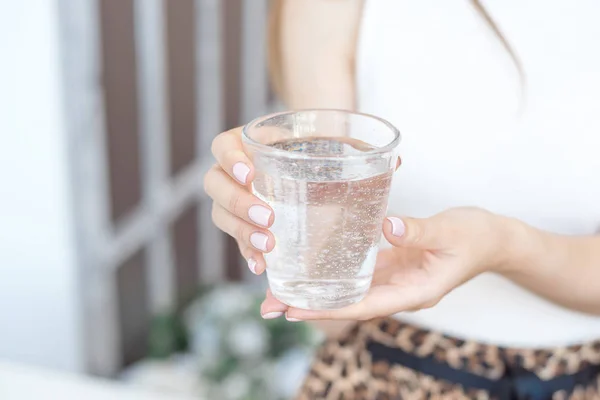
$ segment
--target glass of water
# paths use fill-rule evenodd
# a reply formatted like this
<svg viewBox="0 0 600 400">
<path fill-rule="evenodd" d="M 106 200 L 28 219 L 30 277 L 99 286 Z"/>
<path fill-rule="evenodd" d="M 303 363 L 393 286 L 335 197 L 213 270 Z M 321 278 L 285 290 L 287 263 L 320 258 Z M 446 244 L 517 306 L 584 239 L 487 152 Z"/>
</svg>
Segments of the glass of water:
<svg viewBox="0 0 600 400">
<path fill-rule="evenodd" d="M 255 166 L 253 193 L 272 207 L 275 217 L 271 230 L 276 240 L 275 249 L 265 256 L 269 285 L 274 296 L 286 305 L 306 309 L 335 309 L 344 307 L 359 301 L 364 297 L 370 286 L 387 206 L 392 175 L 396 167 L 400 137 L 398 130 L 388 122 L 374 116 L 346 111 L 324 109 L 283 112 L 256 119 L 243 128 L 243 142 Z"/>
</svg>

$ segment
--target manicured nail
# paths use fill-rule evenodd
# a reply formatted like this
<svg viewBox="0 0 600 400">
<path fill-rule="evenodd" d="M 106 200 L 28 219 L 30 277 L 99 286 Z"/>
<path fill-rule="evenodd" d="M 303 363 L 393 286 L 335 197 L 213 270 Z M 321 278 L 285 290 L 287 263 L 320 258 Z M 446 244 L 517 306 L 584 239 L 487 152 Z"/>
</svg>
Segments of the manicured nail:
<svg viewBox="0 0 600 400">
<path fill-rule="evenodd" d="M 392 234 L 395 236 L 400 237 L 404 235 L 405 231 L 405 226 L 403 222 L 400 218 L 394 217 L 388 217 L 387 219 L 392 225 Z"/>
<path fill-rule="evenodd" d="M 243 184 L 246 184 L 247 177 L 250 171 L 250 169 L 248 166 L 241 162 L 237 162 L 233 167 L 233 174 L 238 181 Z"/>
<path fill-rule="evenodd" d="M 290 317 L 289 318 L 286 312 L 285 316 L 286 320 L 290 322 L 300 322 L 301 320 L 296 318 Z"/>
<path fill-rule="evenodd" d="M 256 274 L 256 270 L 257 262 L 252 258 L 247 259 L 248 267 L 253 274 Z"/>
<path fill-rule="evenodd" d="M 249 208 L 248 213 L 249 218 L 254 222 L 259 225 L 266 227 L 269 225 L 269 221 L 272 213 L 269 209 L 263 206 L 259 205 L 254 205 Z"/>
<path fill-rule="evenodd" d="M 262 315 L 262 318 L 265 319 L 273 319 L 281 317 L 283 314 L 283 312 L 270 312 Z"/>
<path fill-rule="evenodd" d="M 259 232 L 253 232 L 250 237 L 250 241 L 253 246 L 259 250 L 263 251 L 267 251 L 267 247 L 268 237 L 266 234 Z"/>
</svg>

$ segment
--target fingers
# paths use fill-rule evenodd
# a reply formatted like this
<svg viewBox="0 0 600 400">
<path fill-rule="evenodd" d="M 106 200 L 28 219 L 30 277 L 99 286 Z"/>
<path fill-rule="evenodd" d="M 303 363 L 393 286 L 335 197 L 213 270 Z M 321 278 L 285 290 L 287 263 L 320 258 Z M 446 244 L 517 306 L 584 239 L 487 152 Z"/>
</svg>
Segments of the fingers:
<svg viewBox="0 0 600 400">
<path fill-rule="evenodd" d="M 385 268 L 396 265 L 398 262 L 398 257 L 396 253 L 396 249 L 392 248 L 380 250 L 377 255 L 375 267 L 375 270 Z"/>
<path fill-rule="evenodd" d="M 289 307 L 278 300 L 273 296 L 271 290 L 268 288 L 265 299 L 261 305 L 261 316 L 265 319 L 272 319 L 280 317 L 285 314 Z"/>
<path fill-rule="evenodd" d="M 243 257 L 246 259 L 248 268 L 253 274 L 257 275 L 261 275 L 266 269 L 266 263 L 263 254 L 252 246 L 249 246 L 244 242 L 237 240 L 238 246 Z"/>
<path fill-rule="evenodd" d="M 264 319 L 278 318 L 285 314 L 286 319 L 291 322 L 303 320 L 323 320 L 344 319 L 355 320 L 357 315 L 364 314 L 363 305 L 364 301 L 339 310 L 331 310 L 317 311 L 297 309 L 286 305 L 275 298 L 270 289 L 266 292 L 266 297 L 261 306 L 261 314 Z M 294 314 L 292 316 L 292 309 Z M 344 316 L 348 316 L 346 319 Z"/>
<path fill-rule="evenodd" d="M 274 220 L 274 215 L 272 210 L 267 204 L 256 197 L 243 187 L 237 184 L 218 166 L 214 166 L 206 175 L 204 181 L 204 188 L 207 194 L 217 203 L 222 207 L 231 213 L 247 222 L 263 227 L 267 227 L 271 226 Z"/>
<path fill-rule="evenodd" d="M 241 139 L 241 132 L 242 128 L 236 128 L 229 131 L 219 134 L 212 142 L 211 150 L 218 163 L 225 172 L 235 180 L 243 185 L 249 184 L 254 179 L 254 168 L 248 157 L 244 151 Z"/>
<path fill-rule="evenodd" d="M 405 217 L 401 218 L 397 217 L 388 217 L 384 223 L 383 232 L 387 240 L 393 245 L 397 247 L 412 247 L 424 249 L 436 249 L 438 246 L 438 230 L 434 223 L 432 218 L 421 219 Z"/>
<path fill-rule="evenodd" d="M 344 308 L 336 310 L 307 310 L 290 307 L 285 315 L 290 320 L 366 320 L 378 317 L 387 316 L 403 311 L 417 307 L 422 303 L 421 295 L 414 288 L 408 288 L 399 293 L 398 288 L 391 285 L 384 285 L 380 286 L 373 286 L 365 298 L 361 301 Z"/>
<path fill-rule="evenodd" d="M 407 286 L 400 288 L 395 285 L 373 285 L 366 297 L 361 301 L 344 308 L 335 310 L 309 310 L 290 307 L 280 302 L 268 291 L 267 296 L 261 307 L 261 313 L 262 317 L 277 318 L 285 314 L 286 320 L 291 321 L 324 320 L 368 320 L 374 318 L 393 315 L 400 312 L 409 311 L 430 307 L 436 303 L 439 297 L 431 296 L 430 291 L 418 286 Z"/>
<path fill-rule="evenodd" d="M 254 168 L 249 158 L 244 151 L 241 136 L 241 128 L 236 128 L 218 135 L 213 141 L 211 150 L 218 163 L 205 175 L 204 188 L 208 195 L 214 200 L 213 207 L 213 221 L 217 227 L 229 234 L 237 240 L 240 251 L 247 261 L 249 270 L 257 275 L 265 271 L 266 265 L 262 253 L 273 250 L 275 242 L 273 235 L 265 229 L 257 229 L 254 225 L 264 228 L 270 227 L 274 220 L 274 213 L 268 205 L 254 196 L 248 191 L 248 187 L 244 188 L 238 184 L 248 186 L 254 177 Z"/>
<path fill-rule="evenodd" d="M 275 244 L 274 236 L 267 230 L 256 227 L 244 221 L 230 213 L 218 204 L 213 203 L 212 218 L 215 225 L 220 229 L 236 239 L 241 246 L 247 246 L 262 253 L 271 251 Z"/>
<path fill-rule="evenodd" d="M 435 304 L 441 296 L 439 290 L 429 282 L 420 278 L 417 269 L 409 267 L 399 273 L 396 268 L 383 268 L 375 270 L 371 288 L 363 300 L 350 306 L 336 310 L 309 310 L 286 306 L 275 298 L 269 290 L 267 296 L 261 307 L 261 314 L 270 318 L 277 318 L 285 314 L 287 321 L 324 320 L 367 320 L 372 318 L 392 315 L 401 312 L 427 308 Z M 395 279 L 391 279 L 394 274 L 398 275 L 400 282 L 394 282 Z"/>
</svg>

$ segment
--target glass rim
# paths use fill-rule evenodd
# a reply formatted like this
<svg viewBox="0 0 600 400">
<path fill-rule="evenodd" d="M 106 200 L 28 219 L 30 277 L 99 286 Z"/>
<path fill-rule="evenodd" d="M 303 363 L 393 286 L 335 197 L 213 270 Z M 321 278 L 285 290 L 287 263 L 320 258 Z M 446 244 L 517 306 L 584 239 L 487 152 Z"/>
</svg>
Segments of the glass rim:
<svg viewBox="0 0 600 400">
<path fill-rule="evenodd" d="M 242 128 L 242 139 L 244 142 L 275 155 L 280 155 L 285 158 L 302 159 L 336 160 L 361 159 L 380 154 L 389 153 L 395 149 L 401 140 L 401 135 L 399 130 L 392 124 L 388 121 L 384 119 L 371 114 L 347 110 L 331 108 L 318 108 L 310 109 L 305 109 L 291 110 L 273 113 L 253 119 Z M 310 112 L 332 112 L 355 115 L 372 119 L 381 123 L 393 133 L 393 139 L 383 146 L 374 148 L 374 149 L 357 154 L 345 155 L 319 155 L 289 152 L 289 151 L 278 149 L 268 145 L 258 142 L 249 136 L 249 131 L 259 123 L 283 115 L 289 115 Z"/>
</svg>

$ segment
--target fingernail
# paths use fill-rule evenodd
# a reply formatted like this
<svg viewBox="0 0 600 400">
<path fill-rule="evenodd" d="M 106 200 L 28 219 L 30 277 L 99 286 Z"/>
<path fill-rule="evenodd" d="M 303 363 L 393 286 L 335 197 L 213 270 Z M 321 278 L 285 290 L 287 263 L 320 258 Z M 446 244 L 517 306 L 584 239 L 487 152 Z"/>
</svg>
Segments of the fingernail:
<svg viewBox="0 0 600 400">
<path fill-rule="evenodd" d="M 400 237 L 404 235 L 405 231 L 405 226 L 403 222 L 400 218 L 394 217 L 388 217 L 387 219 L 392 225 L 392 234 L 395 236 Z"/>
<path fill-rule="evenodd" d="M 266 234 L 259 232 L 253 232 L 250 237 L 250 241 L 253 246 L 259 250 L 263 251 L 267 251 L 267 247 L 268 237 Z"/>
<path fill-rule="evenodd" d="M 247 259 L 248 267 L 253 274 L 256 274 L 256 270 L 257 262 L 252 258 Z"/>
<path fill-rule="evenodd" d="M 286 320 L 290 322 L 300 322 L 301 320 L 296 318 L 290 317 L 289 318 L 286 312 L 285 316 Z"/>
<path fill-rule="evenodd" d="M 281 317 L 283 314 L 283 312 L 270 312 L 262 315 L 262 318 L 265 319 L 273 319 Z"/>
<path fill-rule="evenodd" d="M 269 225 L 269 221 L 272 213 L 269 209 L 263 206 L 259 205 L 254 205 L 249 208 L 248 213 L 249 218 L 254 222 L 259 225 L 266 227 Z"/>
<path fill-rule="evenodd" d="M 233 174 L 238 181 L 243 184 L 246 184 L 247 177 L 250 171 L 250 168 L 242 162 L 239 162 L 233 165 Z"/>
</svg>

